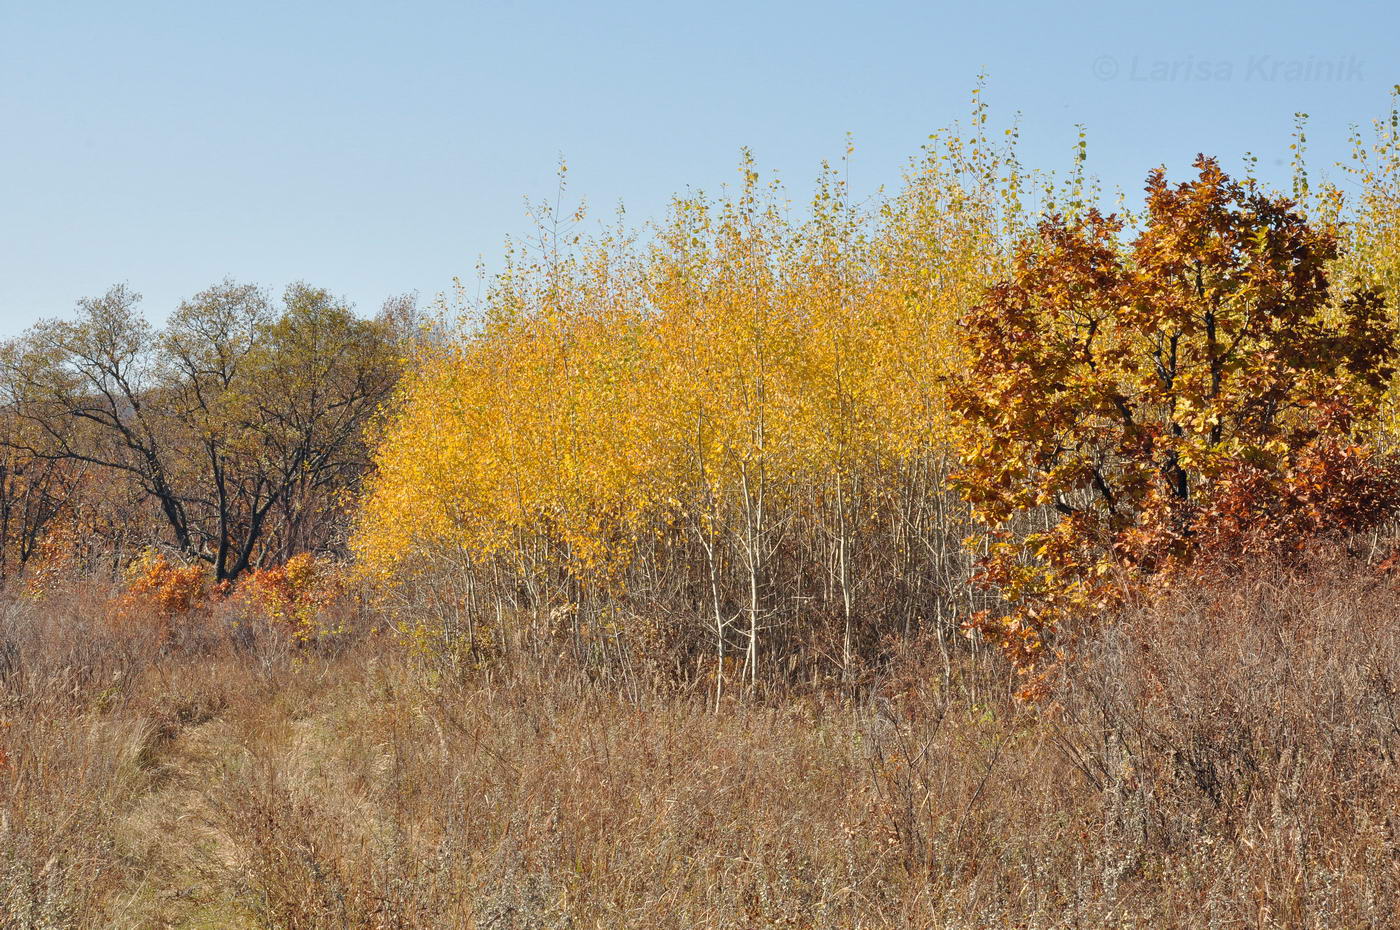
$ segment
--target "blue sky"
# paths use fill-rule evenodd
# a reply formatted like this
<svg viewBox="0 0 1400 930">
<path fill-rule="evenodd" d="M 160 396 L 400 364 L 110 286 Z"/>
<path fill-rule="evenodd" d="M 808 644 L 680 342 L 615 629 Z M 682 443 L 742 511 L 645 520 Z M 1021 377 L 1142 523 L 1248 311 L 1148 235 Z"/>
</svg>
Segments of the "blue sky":
<svg viewBox="0 0 1400 930">
<path fill-rule="evenodd" d="M 1309 112 L 1312 162 L 1330 162 L 1344 154 L 1348 125 L 1379 117 L 1400 74 L 1400 5 L 1377 3 L 1142 4 L 691 3 L 317 2 L 4 2 L 0 2 L 0 204 L 0 335 L 13 334 L 40 317 L 67 314 L 76 300 L 122 280 L 143 293 L 153 318 L 225 275 L 279 289 L 299 278 L 346 296 L 368 313 L 393 294 L 417 290 L 425 301 L 496 257 L 505 235 L 526 229 L 522 199 L 552 194 L 559 154 L 568 158 L 572 193 L 586 196 L 598 216 L 622 200 L 634 221 L 656 215 L 678 189 L 717 187 L 733 178 L 742 145 L 804 196 L 822 158 L 839 158 L 847 131 L 857 144 L 851 179 L 861 192 L 897 183 L 901 166 L 932 131 L 964 116 L 978 72 L 985 72 L 994 121 L 1021 115 L 1024 158 L 1034 166 L 1066 165 L 1081 122 L 1088 127 L 1090 164 L 1108 183 L 1136 190 L 1149 167 L 1162 162 L 1179 174 L 1199 149 L 1233 160 L 1249 149 L 1260 154 L 1262 173 L 1284 179 L 1293 112 Z"/>
</svg>

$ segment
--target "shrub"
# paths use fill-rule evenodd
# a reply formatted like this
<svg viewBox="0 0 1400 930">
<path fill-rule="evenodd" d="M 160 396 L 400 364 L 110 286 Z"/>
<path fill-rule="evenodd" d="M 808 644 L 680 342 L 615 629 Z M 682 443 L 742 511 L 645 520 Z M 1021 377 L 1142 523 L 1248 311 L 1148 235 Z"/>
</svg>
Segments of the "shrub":
<svg viewBox="0 0 1400 930">
<path fill-rule="evenodd" d="M 326 609 L 344 590 L 343 581 L 335 565 L 302 552 L 281 565 L 257 570 L 250 573 L 242 589 L 251 604 L 284 630 L 298 643 L 311 642 L 343 631 L 343 624 L 327 619 Z"/>
<path fill-rule="evenodd" d="M 115 605 L 115 618 L 122 623 L 154 623 L 162 640 L 168 639 L 178 621 L 222 591 L 219 587 L 210 584 L 209 574 L 203 565 L 172 563 L 160 552 L 148 548 L 127 568 L 126 585 Z"/>
</svg>

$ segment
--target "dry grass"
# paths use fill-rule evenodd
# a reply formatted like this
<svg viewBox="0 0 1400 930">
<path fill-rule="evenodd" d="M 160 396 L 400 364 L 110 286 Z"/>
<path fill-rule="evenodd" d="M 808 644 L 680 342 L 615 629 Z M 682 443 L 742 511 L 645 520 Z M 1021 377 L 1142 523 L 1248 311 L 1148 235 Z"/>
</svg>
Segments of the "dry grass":
<svg viewBox="0 0 1400 930">
<path fill-rule="evenodd" d="M 1396 927 L 1400 915 L 1400 616 L 1394 583 L 1335 567 L 1297 580 L 1267 573 L 1219 589 L 1185 592 L 1093 639 L 1053 705 L 1033 712 L 1010 703 L 1001 670 L 965 658 L 950 678 L 913 648 L 855 701 L 812 693 L 712 710 L 703 697 L 657 687 L 615 690 L 565 668 L 498 664 L 461 673 L 426 665 L 363 626 L 331 651 L 293 648 L 265 629 L 232 629 L 211 615 L 171 642 L 105 623 L 105 591 L 6 603 L 0 622 L 0 712 L 7 763 L 0 775 L 0 927 L 536 928 L 567 927 Z"/>
</svg>

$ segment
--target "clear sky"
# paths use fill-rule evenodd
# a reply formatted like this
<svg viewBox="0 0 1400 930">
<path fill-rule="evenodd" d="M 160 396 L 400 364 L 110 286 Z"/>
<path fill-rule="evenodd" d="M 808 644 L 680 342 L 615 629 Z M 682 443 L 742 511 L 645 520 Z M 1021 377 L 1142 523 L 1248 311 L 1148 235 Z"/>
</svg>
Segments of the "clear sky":
<svg viewBox="0 0 1400 930">
<path fill-rule="evenodd" d="M 405 2 L 0 0 L 0 205 L 0 335 L 13 334 L 40 317 L 67 314 L 76 300 L 122 280 L 143 293 L 153 318 L 225 275 L 275 288 L 300 279 L 347 296 L 368 313 L 393 294 L 416 290 L 426 301 L 498 254 L 503 236 L 526 229 L 522 200 L 551 194 L 560 153 L 569 161 L 571 189 L 604 215 L 621 199 L 633 220 L 655 216 L 678 189 L 717 187 L 733 178 L 742 145 L 804 196 L 822 157 L 839 158 L 847 131 L 858 145 L 851 176 L 859 191 L 897 182 L 901 166 L 932 131 L 966 115 L 969 91 L 983 70 L 994 121 L 1021 114 L 1023 154 L 1030 165 L 1061 167 L 1069 160 L 1079 122 L 1088 125 L 1091 166 L 1110 184 L 1134 190 L 1155 163 L 1180 172 L 1199 149 L 1233 160 L 1249 149 L 1262 155 L 1261 171 L 1284 179 L 1293 112 L 1310 113 L 1313 162 L 1333 161 L 1345 151 L 1348 125 L 1380 117 L 1400 76 L 1400 4 L 1359 2 L 1301 3 L 841 3 Z"/>
</svg>

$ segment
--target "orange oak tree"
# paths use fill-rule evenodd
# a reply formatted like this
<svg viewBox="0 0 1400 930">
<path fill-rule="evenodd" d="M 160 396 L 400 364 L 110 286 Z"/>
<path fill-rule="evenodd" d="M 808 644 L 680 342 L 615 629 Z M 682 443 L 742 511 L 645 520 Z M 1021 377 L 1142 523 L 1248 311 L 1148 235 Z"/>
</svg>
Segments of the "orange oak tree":
<svg viewBox="0 0 1400 930">
<path fill-rule="evenodd" d="M 1382 299 L 1368 291 L 1338 295 L 1327 274 L 1337 254 L 1335 230 L 1308 223 L 1293 203 L 1231 180 L 1212 159 L 1201 156 L 1194 181 L 1172 186 L 1159 168 L 1149 176 L 1143 231 L 1125 244 L 1119 220 L 1091 211 L 1075 221 L 1053 216 L 1018 246 L 1011 273 L 965 316 L 963 332 L 971 364 L 954 392 L 962 422 L 958 484 L 985 528 L 980 580 L 1000 593 L 1007 609 L 976 615 L 971 625 L 1000 646 L 1018 667 L 1033 674 L 1063 651 L 1054 632 L 1112 610 L 1147 577 L 1192 566 L 1204 553 L 1249 554 L 1366 528 L 1388 512 L 1396 497 L 1396 469 L 1357 439 L 1357 429 L 1375 410 L 1395 370 L 1394 333 Z"/>
</svg>

